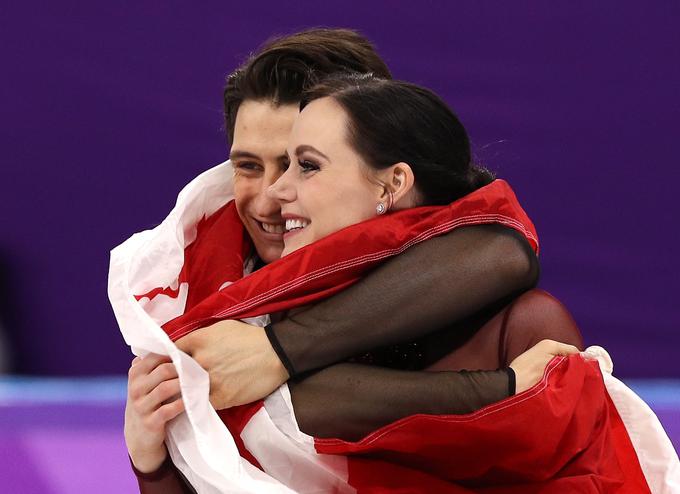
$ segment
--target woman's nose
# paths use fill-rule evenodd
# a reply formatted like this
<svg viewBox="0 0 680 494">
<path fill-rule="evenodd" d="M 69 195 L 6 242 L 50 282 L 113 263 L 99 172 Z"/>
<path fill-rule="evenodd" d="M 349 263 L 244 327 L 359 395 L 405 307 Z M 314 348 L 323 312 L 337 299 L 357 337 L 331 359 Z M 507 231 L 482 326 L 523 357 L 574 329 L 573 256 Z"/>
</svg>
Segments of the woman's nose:
<svg viewBox="0 0 680 494">
<path fill-rule="evenodd" d="M 289 178 L 290 170 L 290 166 L 277 180 L 266 189 L 266 195 L 271 198 L 282 203 L 294 200 L 295 196 L 294 188 L 290 182 Z"/>
</svg>

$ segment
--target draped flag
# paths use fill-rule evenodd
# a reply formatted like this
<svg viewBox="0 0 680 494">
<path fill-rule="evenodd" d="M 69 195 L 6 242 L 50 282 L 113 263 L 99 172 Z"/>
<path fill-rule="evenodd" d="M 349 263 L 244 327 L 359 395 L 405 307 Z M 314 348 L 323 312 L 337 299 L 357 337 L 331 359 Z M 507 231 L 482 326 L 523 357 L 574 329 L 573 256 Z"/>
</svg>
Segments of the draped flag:
<svg viewBox="0 0 680 494">
<path fill-rule="evenodd" d="M 202 174 L 184 188 L 169 216 L 155 229 L 139 233 L 112 251 L 109 281 L 109 296 L 124 338 L 138 356 L 151 352 L 169 355 L 178 369 L 186 411 L 169 426 L 167 444 L 173 461 L 199 492 L 307 492 L 390 492 L 495 493 L 572 492 L 661 493 L 680 492 L 680 461 L 652 410 L 611 374 L 611 362 L 605 351 L 594 347 L 581 356 L 553 359 L 540 382 L 531 389 L 471 414 L 438 416 L 416 415 L 385 426 L 357 442 L 309 437 L 298 429 L 287 386 L 282 386 L 265 400 L 216 413 L 208 403 L 208 374 L 171 342 L 196 329 L 221 319 L 245 319 L 258 326 L 268 323 L 268 314 L 319 301 L 358 281 L 366 271 L 417 243 L 466 225 L 498 223 L 519 231 L 537 252 L 538 243 L 534 227 L 507 184 L 500 179 L 446 207 L 416 207 L 353 225 L 249 274 L 251 245 L 233 206 L 229 161 Z"/>
</svg>

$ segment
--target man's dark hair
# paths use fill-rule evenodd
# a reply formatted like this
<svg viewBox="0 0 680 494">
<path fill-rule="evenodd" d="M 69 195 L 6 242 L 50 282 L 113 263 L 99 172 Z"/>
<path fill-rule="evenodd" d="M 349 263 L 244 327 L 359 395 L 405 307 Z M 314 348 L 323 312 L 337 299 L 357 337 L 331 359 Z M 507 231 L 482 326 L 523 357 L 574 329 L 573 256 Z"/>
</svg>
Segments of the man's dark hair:
<svg viewBox="0 0 680 494">
<path fill-rule="evenodd" d="M 305 92 L 300 105 L 301 110 L 313 100 L 328 97 L 334 99 L 347 114 L 347 140 L 369 167 L 380 170 L 401 162 L 409 164 L 415 176 L 415 186 L 421 197 L 422 205 L 443 205 L 448 204 L 493 181 L 494 175 L 483 167 L 477 166 L 472 162 L 469 139 L 464 126 L 441 98 L 428 89 L 407 82 L 381 79 L 368 74 L 350 74 L 346 73 L 330 76 Z"/>
<path fill-rule="evenodd" d="M 269 100 L 276 105 L 298 103 L 304 91 L 328 75 L 345 72 L 371 73 L 381 78 L 390 79 L 391 75 L 387 66 L 377 53 L 370 41 L 355 31 L 346 29 L 314 28 L 290 35 L 272 39 L 267 42 L 239 68 L 228 77 L 224 93 L 224 107 L 227 136 L 230 145 L 233 141 L 233 135 L 237 111 L 244 100 Z"/>
</svg>

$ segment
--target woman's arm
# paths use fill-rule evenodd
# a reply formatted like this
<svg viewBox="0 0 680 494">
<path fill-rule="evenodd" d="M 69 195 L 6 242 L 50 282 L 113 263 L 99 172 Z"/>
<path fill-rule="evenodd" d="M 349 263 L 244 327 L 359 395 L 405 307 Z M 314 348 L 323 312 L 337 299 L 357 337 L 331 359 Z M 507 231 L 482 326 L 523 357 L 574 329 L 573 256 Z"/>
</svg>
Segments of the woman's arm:
<svg viewBox="0 0 680 494">
<path fill-rule="evenodd" d="M 356 364 L 337 364 L 322 370 L 302 380 L 294 380 L 289 383 L 296 418 L 301 430 L 316 437 L 336 437 L 350 441 L 355 441 L 385 425 L 405 417 L 416 414 L 461 414 L 470 413 L 514 394 L 523 392 L 537 383 L 543 376 L 545 367 L 554 356 L 576 354 L 579 348 L 549 340 L 543 340 L 517 357 L 507 369 L 492 371 L 425 372 L 403 371 Z"/>
<path fill-rule="evenodd" d="M 335 437 L 350 441 L 354 441 L 383 426 L 407 416 L 418 414 L 459 414 L 470 413 L 514 394 L 514 379 L 510 379 L 507 370 L 466 372 L 449 372 L 403 371 L 359 364 L 343 363 L 323 369 L 303 379 L 290 380 L 289 385 L 296 418 L 302 431 L 316 437 Z"/>
<path fill-rule="evenodd" d="M 307 371 L 326 366 L 372 349 L 394 343 L 414 340 L 478 312 L 496 302 L 516 295 L 533 287 L 538 279 L 538 261 L 527 241 L 515 231 L 498 225 L 483 225 L 461 228 L 415 246 L 381 266 L 355 285 L 328 299 L 272 325 L 268 333 L 272 344 L 291 377 Z"/>
<path fill-rule="evenodd" d="M 513 231 L 499 226 L 478 226 L 458 230 L 415 247 L 378 269 L 359 283 L 338 295 L 268 328 L 270 339 L 291 376 L 373 348 L 430 336 L 430 345 L 422 345 L 423 353 L 439 352 L 439 358 L 451 351 L 465 339 L 483 324 L 469 319 L 464 336 L 460 326 L 434 334 L 436 330 L 466 318 L 534 286 L 538 276 L 538 264 L 535 256 L 525 240 Z M 371 431 L 401 418 L 418 413 L 441 414 L 470 413 L 514 394 L 514 375 L 506 370 L 466 372 L 413 372 L 346 363 L 336 364 L 289 383 L 296 416 L 302 430 L 317 437 L 338 437 L 348 440 L 357 440 Z"/>
<path fill-rule="evenodd" d="M 364 279 L 333 297 L 271 325 L 267 331 L 236 321 L 222 321 L 193 332 L 177 341 L 178 347 L 191 355 L 210 373 L 210 400 L 216 410 L 250 402 L 266 396 L 289 378 L 313 369 L 324 367 L 375 348 L 399 342 L 414 340 L 443 328 L 499 301 L 513 296 L 532 287 L 538 279 L 538 261 L 527 241 L 513 230 L 497 225 L 485 225 L 461 228 L 414 246 L 367 275 Z"/>
</svg>

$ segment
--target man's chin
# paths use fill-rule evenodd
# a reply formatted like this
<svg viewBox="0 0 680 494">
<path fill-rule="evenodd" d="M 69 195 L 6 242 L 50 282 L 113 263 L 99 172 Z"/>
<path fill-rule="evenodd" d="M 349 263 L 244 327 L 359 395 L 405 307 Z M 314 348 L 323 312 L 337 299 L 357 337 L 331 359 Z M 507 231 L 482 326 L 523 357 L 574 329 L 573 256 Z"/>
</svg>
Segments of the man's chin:
<svg viewBox="0 0 680 494">
<path fill-rule="evenodd" d="M 284 249 L 283 234 L 281 233 L 272 233 L 264 231 L 258 224 L 252 225 L 247 230 L 255 248 L 258 256 L 264 263 L 268 264 L 280 258 Z"/>
<path fill-rule="evenodd" d="M 274 243 L 270 242 L 255 242 L 255 246 L 258 256 L 264 263 L 268 264 L 274 261 L 279 259 L 282 255 L 284 248 L 283 241 Z"/>
</svg>

